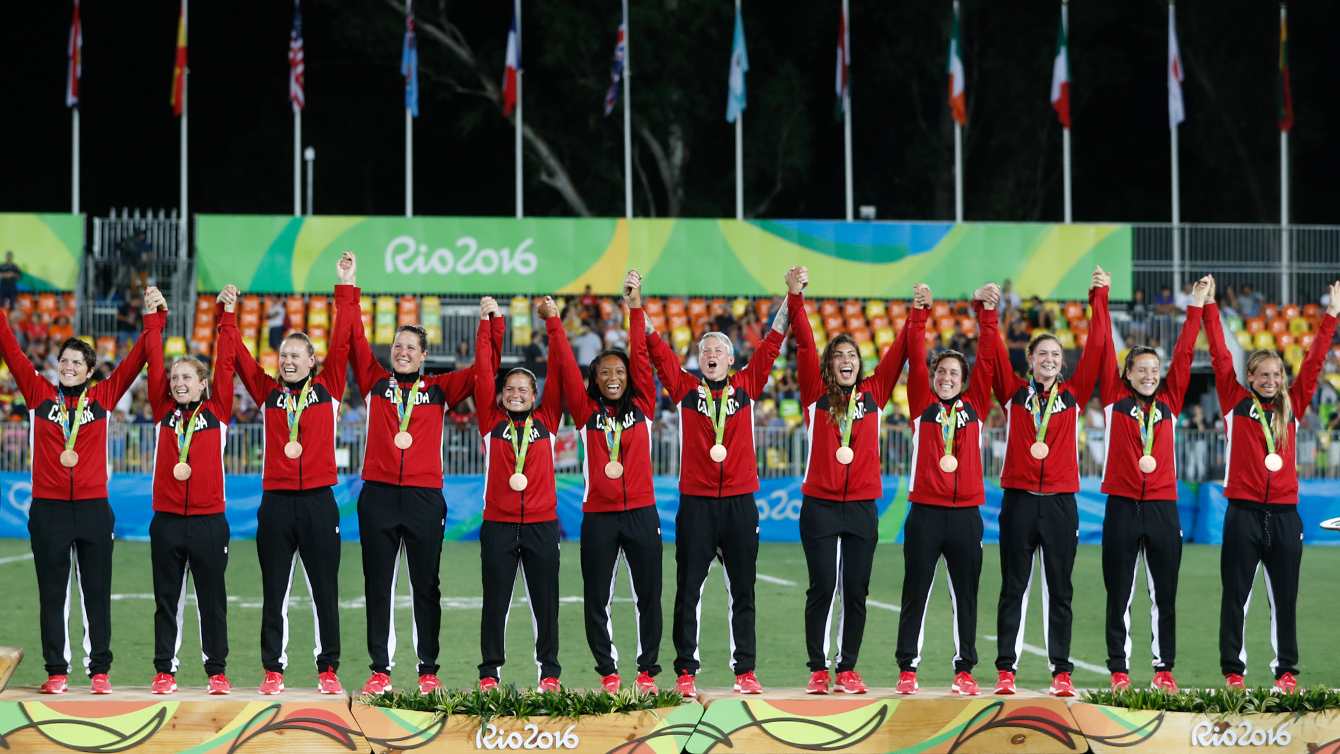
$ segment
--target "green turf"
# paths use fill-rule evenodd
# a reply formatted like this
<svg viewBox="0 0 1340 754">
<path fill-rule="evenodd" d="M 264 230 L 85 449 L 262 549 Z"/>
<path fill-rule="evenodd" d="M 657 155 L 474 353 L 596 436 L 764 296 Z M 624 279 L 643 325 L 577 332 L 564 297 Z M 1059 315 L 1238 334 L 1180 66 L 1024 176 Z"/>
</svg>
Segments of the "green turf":
<svg viewBox="0 0 1340 754">
<path fill-rule="evenodd" d="M 806 568 L 800 544 L 763 544 L 759 555 L 759 573 L 798 584 L 794 586 L 758 581 L 759 678 L 767 686 L 803 686 L 807 678 L 803 617 Z M 1220 548 L 1195 544 L 1185 549 L 1180 581 L 1178 680 L 1185 686 L 1222 684 L 1217 659 Z M 469 684 L 477 677 L 479 614 L 476 602 L 449 598 L 479 598 L 480 586 L 477 543 L 445 543 L 443 573 L 442 681 L 451 687 Z M 1340 569 L 1340 548 L 1306 547 L 1299 612 L 1302 683 L 1340 685 L 1340 663 L 1332 653 L 1334 620 L 1340 613 L 1340 593 L 1327 587 Z M 236 685 L 255 687 L 261 678 L 258 637 L 261 610 L 244 605 L 260 603 L 259 573 L 253 541 L 235 541 L 228 575 L 229 593 L 240 598 L 229 606 L 231 651 L 228 675 Z M 0 564 L 0 644 L 22 646 L 28 654 L 11 683 L 36 685 L 44 676 L 39 641 L 36 588 L 31 559 Z M 113 602 L 113 683 L 147 685 L 153 675 L 153 601 L 127 596 Z M 1081 545 L 1076 565 L 1073 659 L 1105 667 L 1104 600 L 1099 547 Z M 708 580 L 703 611 L 700 687 L 730 684 L 724 585 L 717 566 Z M 948 686 L 953 652 L 948 593 L 941 567 L 928 617 L 921 675 L 922 686 Z M 898 678 L 894 655 L 899 613 L 871 606 L 858 669 L 871 686 L 892 686 Z M 565 683 L 581 686 L 597 683 L 584 633 L 580 601 L 564 602 L 560 611 L 561 651 Z M 978 680 L 993 681 L 996 643 L 980 637 L 995 634 L 995 607 L 999 585 L 998 552 L 987 546 L 980 593 Z M 314 686 L 312 617 L 309 604 L 291 606 L 288 686 Z M 530 620 L 519 589 L 508 631 L 509 663 L 503 670 L 504 681 L 534 685 Z M 1249 683 L 1268 684 L 1271 653 L 1265 588 L 1259 577 L 1248 622 Z M 146 595 L 151 592 L 148 542 L 117 543 L 112 592 L 121 595 Z M 340 674 L 346 685 L 358 689 L 368 674 L 363 608 L 352 607 L 340 610 L 344 665 Z M 869 599 L 889 605 L 900 603 L 902 564 L 900 545 L 879 545 Z M 1142 575 L 1132 612 L 1135 639 L 1133 679 L 1141 685 L 1149 681 L 1149 608 Z M 615 634 L 626 680 L 635 674 L 636 639 L 631 601 L 615 602 Z M 188 607 L 179 684 L 204 685 L 194 607 Z M 673 545 L 666 544 L 664 593 L 665 635 L 661 643 L 662 683 L 669 683 L 674 653 L 669 634 L 674 586 Z M 363 594 L 359 546 L 345 544 L 341 569 L 341 598 L 352 603 Z M 396 611 L 400 637 L 393 680 L 408 684 L 414 675 L 407 608 Z M 581 595 L 578 544 L 569 542 L 562 547 L 561 593 L 567 598 Z M 1025 653 L 1020 664 L 1021 685 L 1042 689 L 1049 677 L 1043 657 Z M 1035 585 L 1030 603 L 1026 642 L 1041 647 L 1039 588 Z M 0 560 L 29 552 L 29 541 L 0 539 Z M 80 668 L 81 615 L 76 604 L 71 616 L 72 641 Z M 1105 676 L 1077 668 L 1075 679 L 1080 686 L 1105 686 Z M 631 596 L 624 576 L 620 577 L 617 596 Z M 300 578 L 293 595 L 305 598 L 307 589 Z M 408 595 L 407 577 L 401 576 L 399 592 Z"/>
</svg>

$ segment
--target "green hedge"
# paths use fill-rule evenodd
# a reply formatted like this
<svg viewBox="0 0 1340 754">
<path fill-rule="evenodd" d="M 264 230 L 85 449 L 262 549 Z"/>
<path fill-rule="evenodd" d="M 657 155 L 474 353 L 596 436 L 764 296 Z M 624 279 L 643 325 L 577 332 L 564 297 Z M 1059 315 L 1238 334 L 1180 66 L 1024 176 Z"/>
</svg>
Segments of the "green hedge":
<svg viewBox="0 0 1340 754">
<path fill-rule="evenodd" d="M 1340 709 L 1340 692 L 1323 686 L 1317 686 L 1292 693 L 1277 693 L 1268 688 L 1259 687 L 1243 691 L 1232 689 L 1193 689 L 1170 693 L 1164 691 L 1147 689 L 1131 689 L 1119 691 L 1088 691 L 1081 696 L 1082 701 L 1093 704 L 1142 710 L 1198 713 L 1214 715 L 1281 714 L 1298 714 Z"/>
<path fill-rule="evenodd" d="M 656 694 L 643 694 L 632 688 L 627 688 L 614 695 L 600 690 L 574 690 L 564 688 L 557 692 L 543 692 L 535 690 L 518 690 L 515 685 L 509 684 L 489 691 L 450 689 L 440 689 L 424 696 L 414 691 L 397 691 L 363 695 L 357 699 L 367 705 L 387 708 L 437 713 L 442 716 L 461 715 L 486 721 L 503 717 L 552 717 L 576 719 L 582 716 L 632 712 L 680 706 L 688 701 L 678 691 L 663 690 Z"/>
</svg>

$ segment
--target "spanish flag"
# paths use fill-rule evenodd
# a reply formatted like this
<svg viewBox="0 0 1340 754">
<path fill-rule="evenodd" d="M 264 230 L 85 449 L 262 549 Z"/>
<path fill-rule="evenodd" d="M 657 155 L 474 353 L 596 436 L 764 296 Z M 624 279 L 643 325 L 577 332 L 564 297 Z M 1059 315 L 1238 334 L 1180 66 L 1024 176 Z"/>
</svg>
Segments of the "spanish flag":
<svg viewBox="0 0 1340 754">
<path fill-rule="evenodd" d="M 185 6 L 184 0 L 179 15 L 179 21 L 171 98 L 174 113 L 177 117 L 182 115 L 185 96 L 185 83 L 187 63 L 187 44 Z"/>
</svg>

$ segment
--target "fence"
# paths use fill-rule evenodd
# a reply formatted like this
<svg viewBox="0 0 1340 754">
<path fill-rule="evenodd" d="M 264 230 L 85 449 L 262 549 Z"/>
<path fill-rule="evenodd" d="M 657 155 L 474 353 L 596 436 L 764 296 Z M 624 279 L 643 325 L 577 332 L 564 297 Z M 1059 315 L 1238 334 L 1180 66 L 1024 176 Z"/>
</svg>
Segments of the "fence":
<svg viewBox="0 0 1340 754">
<path fill-rule="evenodd" d="M 755 438 L 759 475 L 765 479 L 804 475 L 807 450 L 804 429 L 757 428 Z M 1223 478 L 1226 445 L 1222 431 L 1180 431 L 1176 443 L 1178 477 L 1192 483 Z M 156 425 L 114 423 L 109 426 L 109 465 L 111 473 L 151 473 L 154 469 Z M 1303 479 L 1340 479 L 1340 432 L 1317 432 L 1301 430 L 1297 434 L 1298 474 Z M 481 439 L 473 427 L 445 427 L 442 448 L 444 469 L 448 475 L 483 474 L 484 466 Z M 263 467 L 263 425 L 235 425 L 230 428 L 225 454 L 225 471 L 230 474 L 260 474 Z M 0 424 L 0 471 L 26 471 L 30 466 L 27 423 Z M 362 462 L 366 424 L 341 424 L 337 429 L 337 464 L 342 473 L 356 473 Z M 911 451 L 910 437 L 904 429 L 881 432 L 882 472 L 888 475 L 908 474 Z M 675 429 L 654 429 L 651 443 L 653 474 L 679 476 L 679 437 Z M 1100 477 L 1105 457 L 1102 430 L 1087 430 L 1081 435 L 1080 475 Z M 985 477 L 1000 477 L 1005 451 L 1005 429 L 987 430 L 982 447 Z M 559 471 L 579 472 L 572 427 L 559 436 L 572 451 L 559 457 Z"/>
</svg>

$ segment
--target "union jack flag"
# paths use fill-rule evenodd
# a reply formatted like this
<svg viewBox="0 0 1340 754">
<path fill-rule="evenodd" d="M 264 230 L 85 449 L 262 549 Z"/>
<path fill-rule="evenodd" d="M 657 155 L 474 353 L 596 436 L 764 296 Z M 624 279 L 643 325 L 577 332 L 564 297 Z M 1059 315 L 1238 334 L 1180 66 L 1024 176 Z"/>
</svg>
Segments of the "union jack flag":
<svg viewBox="0 0 1340 754">
<path fill-rule="evenodd" d="M 610 115 L 616 105 L 619 85 L 624 66 L 626 46 L 626 17 L 625 15 L 618 29 L 614 54 L 611 69 L 611 82 L 605 98 L 604 111 L 605 116 Z"/>
<path fill-rule="evenodd" d="M 305 71 L 302 25 L 302 17 L 299 2 L 295 0 L 293 25 L 291 30 L 288 57 L 290 67 L 289 96 L 294 113 L 303 110 L 305 103 L 304 87 Z"/>
</svg>

